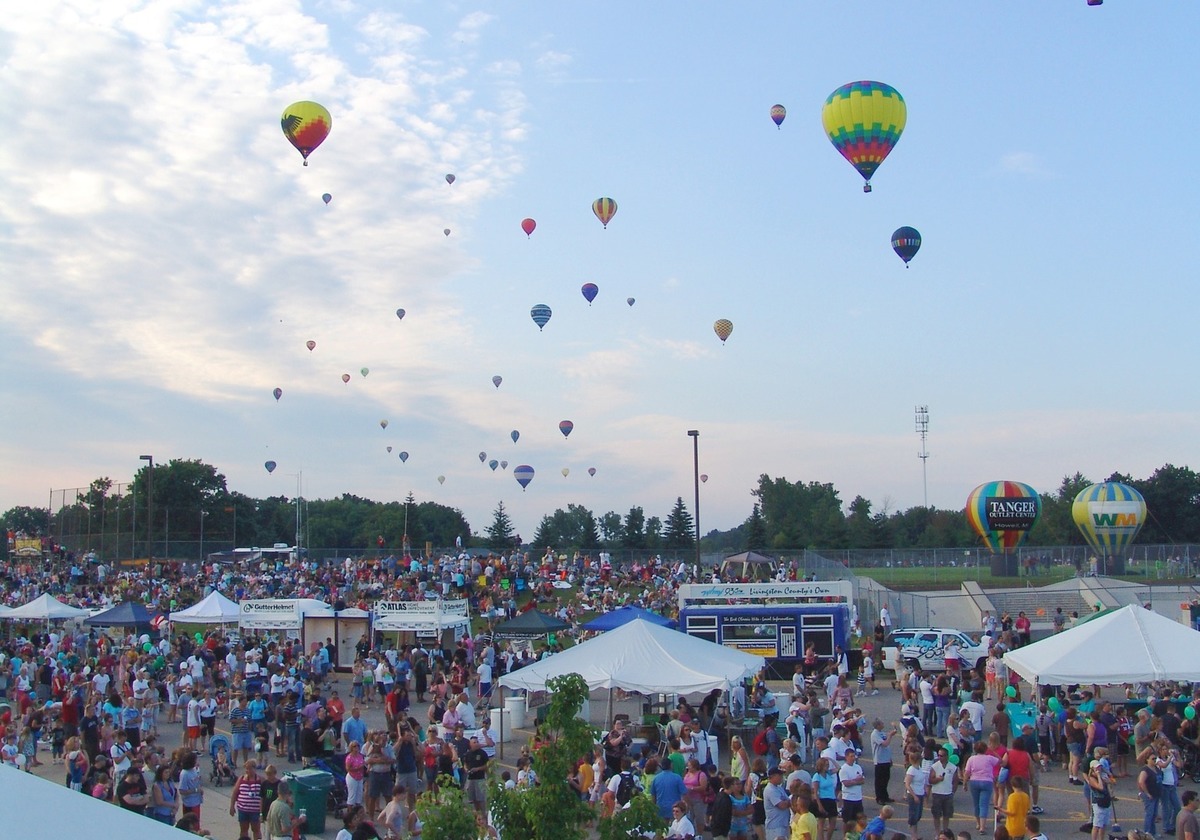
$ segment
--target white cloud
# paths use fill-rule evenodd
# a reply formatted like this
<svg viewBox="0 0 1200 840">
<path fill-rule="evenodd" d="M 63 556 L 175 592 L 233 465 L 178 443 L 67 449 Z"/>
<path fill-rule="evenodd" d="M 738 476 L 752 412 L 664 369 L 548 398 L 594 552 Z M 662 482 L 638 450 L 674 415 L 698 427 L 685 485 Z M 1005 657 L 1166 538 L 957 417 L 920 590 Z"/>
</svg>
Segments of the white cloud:
<svg viewBox="0 0 1200 840">
<path fill-rule="evenodd" d="M 1005 153 L 1000 159 L 999 167 L 1002 172 L 1021 175 L 1044 177 L 1049 176 L 1051 172 L 1039 155 L 1030 152 L 1020 151 Z"/>
</svg>

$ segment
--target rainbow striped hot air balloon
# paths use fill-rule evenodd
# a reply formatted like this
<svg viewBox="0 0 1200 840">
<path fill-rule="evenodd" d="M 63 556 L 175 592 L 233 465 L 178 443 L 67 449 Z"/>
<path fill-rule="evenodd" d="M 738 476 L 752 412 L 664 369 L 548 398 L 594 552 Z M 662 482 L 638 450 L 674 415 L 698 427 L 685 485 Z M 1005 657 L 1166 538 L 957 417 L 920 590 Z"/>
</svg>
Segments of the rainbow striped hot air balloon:
<svg viewBox="0 0 1200 840">
<path fill-rule="evenodd" d="M 1124 550 L 1134 539 L 1145 521 L 1147 510 L 1144 498 L 1137 490 L 1125 484 L 1114 482 L 1104 482 L 1087 487 L 1076 496 L 1072 506 L 1072 518 L 1088 544 L 1096 553 L 1099 560 L 1107 561 L 1110 557 L 1116 560 L 1115 568 L 1107 568 L 1108 571 L 1119 572 L 1123 570 Z"/>
<path fill-rule="evenodd" d="M 612 198 L 602 197 L 595 200 L 591 206 L 595 215 L 605 228 L 617 211 L 617 204 Z"/>
<path fill-rule="evenodd" d="M 1039 495 L 1031 486 L 1020 482 L 1008 481 L 993 481 L 981 485 L 974 489 L 968 497 L 965 512 L 969 524 L 994 553 L 1010 554 L 1021 544 L 1040 516 L 1041 502 Z"/>
<path fill-rule="evenodd" d="M 828 97 L 822 110 L 822 122 L 827 135 L 840 154 L 855 167 L 865 180 L 864 192 L 871 192 L 870 180 L 876 170 L 896 145 L 905 127 L 907 114 L 905 101 L 898 91 L 886 84 L 873 81 L 859 81 L 842 85 Z"/>
</svg>

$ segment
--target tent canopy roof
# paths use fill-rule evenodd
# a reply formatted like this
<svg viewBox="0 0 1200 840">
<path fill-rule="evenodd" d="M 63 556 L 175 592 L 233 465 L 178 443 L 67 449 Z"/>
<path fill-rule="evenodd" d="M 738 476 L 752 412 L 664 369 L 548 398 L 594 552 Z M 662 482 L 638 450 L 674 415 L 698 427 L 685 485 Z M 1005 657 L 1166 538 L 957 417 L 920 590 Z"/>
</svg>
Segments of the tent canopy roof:
<svg viewBox="0 0 1200 840">
<path fill-rule="evenodd" d="M 1097 616 L 1066 631 L 1005 654 L 1004 663 L 1027 680 L 1046 685 L 1096 684 L 1103 685 L 1166 680 L 1200 681 L 1200 632 L 1137 605 L 1129 605 Z"/>
<path fill-rule="evenodd" d="M 598 616 L 583 626 L 582 630 L 593 631 L 609 631 L 635 620 L 642 620 L 662 626 L 673 626 L 674 622 L 662 616 L 635 606 L 624 606 Z"/>
<path fill-rule="evenodd" d="M 525 612 L 513 619 L 505 622 L 497 626 L 494 633 L 495 638 L 502 639 L 533 639 L 552 633 L 560 632 L 570 628 L 569 624 L 556 618 L 533 609 Z"/>
<path fill-rule="evenodd" d="M 12 620 L 58 620 L 85 617 L 89 615 L 87 610 L 70 606 L 59 601 L 49 594 L 44 594 L 30 602 L 9 612 L 5 617 Z"/>
<path fill-rule="evenodd" d="M 236 624 L 239 617 L 239 604 L 225 597 L 219 592 L 215 590 L 201 601 L 192 606 L 170 614 L 170 621 L 197 624 Z"/>
<path fill-rule="evenodd" d="M 84 620 L 84 625 L 100 627 L 111 627 L 148 626 L 155 614 L 150 611 L 141 602 L 124 602 Z"/>
<path fill-rule="evenodd" d="M 612 688 L 648 693 L 703 694 L 715 689 L 724 689 L 763 668 L 764 659 L 639 619 L 548 658 L 503 676 L 500 681 L 504 687 L 542 690 L 549 678 L 571 673 L 581 674 L 591 689 Z"/>
</svg>

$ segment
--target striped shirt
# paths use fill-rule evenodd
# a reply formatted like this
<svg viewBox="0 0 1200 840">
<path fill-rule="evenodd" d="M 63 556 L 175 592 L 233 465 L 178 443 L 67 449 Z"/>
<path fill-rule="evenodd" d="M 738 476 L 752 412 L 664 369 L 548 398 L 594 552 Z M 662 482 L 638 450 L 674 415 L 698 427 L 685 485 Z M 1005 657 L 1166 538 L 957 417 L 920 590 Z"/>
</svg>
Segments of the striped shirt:
<svg viewBox="0 0 1200 840">
<path fill-rule="evenodd" d="M 249 715 L 248 711 L 242 708 L 235 706 L 229 712 L 228 718 L 230 725 L 231 733 L 236 734 L 249 732 Z"/>
<path fill-rule="evenodd" d="M 261 781 L 257 778 L 250 780 L 243 777 L 238 782 L 238 791 L 236 799 L 236 807 L 238 811 L 257 814 L 261 811 Z"/>
</svg>

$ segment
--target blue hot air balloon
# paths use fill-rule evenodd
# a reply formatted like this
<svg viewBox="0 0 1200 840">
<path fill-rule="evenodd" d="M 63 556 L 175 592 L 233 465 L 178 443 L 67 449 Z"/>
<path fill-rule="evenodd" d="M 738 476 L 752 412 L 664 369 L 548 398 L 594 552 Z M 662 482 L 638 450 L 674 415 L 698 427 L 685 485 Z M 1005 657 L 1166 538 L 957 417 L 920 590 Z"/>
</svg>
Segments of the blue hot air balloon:
<svg viewBox="0 0 1200 840">
<path fill-rule="evenodd" d="M 499 388 L 503 380 L 503 379 L 500 375 L 496 375 L 492 377 L 492 382 L 495 387 Z"/>
<path fill-rule="evenodd" d="M 598 285 L 589 282 L 582 285 L 581 292 L 590 305 L 594 300 L 598 293 Z"/>
<path fill-rule="evenodd" d="M 277 466 L 276 462 L 272 460 L 267 460 L 264 464 L 265 469 L 270 473 L 273 473 Z"/>
<path fill-rule="evenodd" d="M 493 471 L 495 471 L 499 465 L 499 461 L 492 458 L 488 463 L 489 468 Z"/>
<path fill-rule="evenodd" d="M 328 193 L 322 194 L 322 199 L 327 206 L 332 200 L 332 195 Z"/>
<path fill-rule="evenodd" d="M 407 451 L 401 451 L 399 454 L 399 458 L 402 462 L 406 462 L 408 460 L 409 454 Z"/>
<path fill-rule="evenodd" d="M 571 420 L 562 420 L 557 426 L 564 437 L 568 437 L 575 426 Z"/>
<path fill-rule="evenodd" d="M 537 304 L 531 308 L 531 319 L 538 325 L 540 331 L 547 324 L 551 317 L 552 311 L 548 305 L 544 304 Z"/>
<path fill-rule="evenodd" d="M 519 431 L 515 429 L 511 431 L 510 436 L 515 445 L 518 440 L 520 436 Z"/>
<path fill-rule="evenodd" d="M 531 466 L 527 465 L 519 465 L 514 468 L 513 475 L 524 490 L 534 478 L 535 472 Z"/>
</svg>

